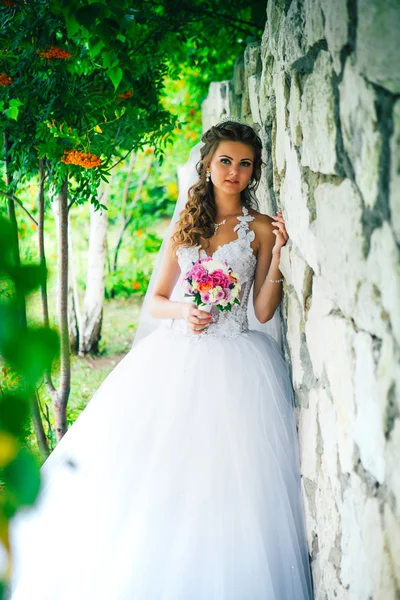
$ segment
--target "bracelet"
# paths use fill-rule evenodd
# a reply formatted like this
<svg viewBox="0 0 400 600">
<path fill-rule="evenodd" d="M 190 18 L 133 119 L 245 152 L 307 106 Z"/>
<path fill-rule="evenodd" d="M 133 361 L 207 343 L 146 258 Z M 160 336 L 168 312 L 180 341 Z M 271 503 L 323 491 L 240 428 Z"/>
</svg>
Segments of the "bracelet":
<svg viewBox="0 0 400 600">
<path fill-rule="evenodd" d="M 275 280 L 270 279 L 267 277 L 266 276 L 266 280 L 272 282 L 283 282 L 284 280 L 283 278 Z"/>
</svg>

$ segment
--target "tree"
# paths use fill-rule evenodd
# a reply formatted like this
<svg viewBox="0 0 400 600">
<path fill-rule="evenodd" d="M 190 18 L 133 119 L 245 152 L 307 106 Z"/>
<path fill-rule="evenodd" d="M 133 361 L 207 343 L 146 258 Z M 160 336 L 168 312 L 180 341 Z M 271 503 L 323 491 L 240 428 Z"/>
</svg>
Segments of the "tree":
<svg viewBox="0 0 400 600">
<path fill-rule="evenodd" d="M 90 227 L 86 289 L 79 329 L 79 354 L 83 355 L 89 352 L 98 352 L 98 345 L 101 335 L 101 326 L 103 314 L 103 307 L 105 282 L 106 248 L 106 242 L 108 219 L 107 209 L 96 210 L 93 204 L 90 207 Z M 99 188 L 99 201 L 104 206 L 108 207 L 108 200 L 110 192 L 111 182 L 107 183 L 102 182 Z"/>
<path fill-rule="evenodd" d="M 31 175 L 44 169 L 48 192 L 59 205 L 60 275 L 59 321 L 61 378 L 58 391 L 48 380 L 57 421 L 57 435 L 59 440 L 67 430 L 65 413 L 69 390 L 68 289 L 68 213 L 75 204 L 89 201 L 98 207 L 97 193 L 101 181 L 107 182 L 111 168 L 131 152 L 154 147 L 154 157 L 162 161 L 166 145 L 173 140 L 173 133 L 181 127 L 178 119 L 163 107 L 161 100 L 165 76 L 178 77 L 182 62 L 188 60 L 199 69 L 207 70 L 211 61 L 216 66 L 222 31 L 226 52 L 239 51 L 246 35 L 259 33 L 263 24 L 253 20 L 257 6 L 243 8 L 238 0 L 233 0 L 227 13 L 224 3 L 198 0 L 189 4 L 174 0 L 137 2 L 133 8 L 127 0 L 101 1 L 83 6 L 80 0 L 40 0 L 34 3 L 9 2 L 1 10 L 0 41 L 4 70 L 0 77 L 0 107 L 4 115 L 0 127 L 4 136 L 8 178 L 2 192 L 14 203 L 18 190 Z"/>
</svg>

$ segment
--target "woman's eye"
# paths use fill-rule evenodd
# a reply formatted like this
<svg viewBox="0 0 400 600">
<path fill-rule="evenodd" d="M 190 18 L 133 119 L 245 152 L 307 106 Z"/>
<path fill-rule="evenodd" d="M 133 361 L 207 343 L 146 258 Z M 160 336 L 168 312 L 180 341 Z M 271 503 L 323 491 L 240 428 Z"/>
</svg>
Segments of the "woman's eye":
<svg viewBox="0 0 400 600">
<path fill-rule="evenodd" d="M 242 166 L 248 167 L 251 166 L 251 163 L 247 162 L 241 162 Z M 227 161 L 228 163 L 230 162 L 229 159 L 224 158 L 220 160 L 222 161 L 221 162 Z"/>
</svg>

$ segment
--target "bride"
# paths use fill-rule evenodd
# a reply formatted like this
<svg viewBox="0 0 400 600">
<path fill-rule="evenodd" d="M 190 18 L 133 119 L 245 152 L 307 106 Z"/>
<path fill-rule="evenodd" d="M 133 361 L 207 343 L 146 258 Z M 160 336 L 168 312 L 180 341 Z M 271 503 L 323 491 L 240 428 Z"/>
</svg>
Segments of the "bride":
<svg viewBox="0 0 400 600">
<path fill-rule="evenodd" d="M 313 598 L 305 531 L 298 451 L 291 381 L 278 339 L 277 323 L 281 293 L 280 251 L 288 238 L 281 212 L 273 219 L 256 211 L 255 191 L 261 176 L 261 140 L 252 128 L 228 117 L 208 130 L 193 150 L 181 179 L 181 191 L 171 224 L 157 258 L 133 348 L 114 369 L 41 467 L 42 487 L 34 507 L 20 510 L 10 524 L 13 563 L 7 600 L 305 600 Z M 199 269 L 199 258 L 203 266 L 228 269 L 239 300 L 228 305 L 227 294 L 220 294 L 219 305 L 208 286 L 198 286 L 206 305 L 195 303 L 194 287 L 190 293 L 188 275 L 192 267 Z"/>
</svg>

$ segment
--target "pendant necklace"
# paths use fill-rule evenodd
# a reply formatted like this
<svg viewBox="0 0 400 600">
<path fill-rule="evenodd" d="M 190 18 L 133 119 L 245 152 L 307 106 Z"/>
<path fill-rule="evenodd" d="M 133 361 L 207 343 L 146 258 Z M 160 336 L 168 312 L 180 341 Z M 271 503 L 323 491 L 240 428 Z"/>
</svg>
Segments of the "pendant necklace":
<svg viewBox="0 0 400 600">
<path fill-rule="evenodd" d="M 225 224 L 228 219 L 239 214 L 240 214 L 241 211 L 239 211 L 239 212 L 232 215 L 230 215 L 224 219 L 224 220 L 219 223 L 213 223 L 214 229 L 214 234 L 212 235 L 216 235 L 218 231 L 218 229 L 221 225 Z"/>
</svg>

